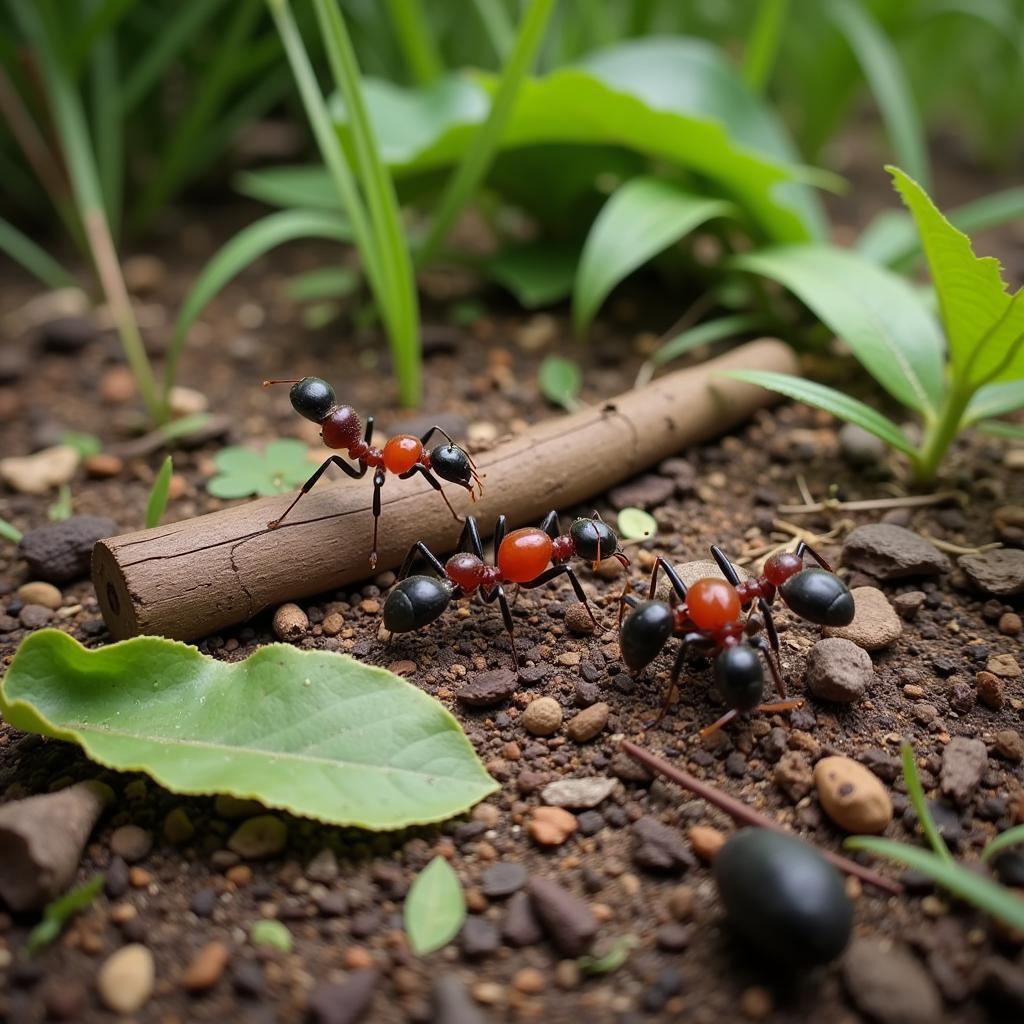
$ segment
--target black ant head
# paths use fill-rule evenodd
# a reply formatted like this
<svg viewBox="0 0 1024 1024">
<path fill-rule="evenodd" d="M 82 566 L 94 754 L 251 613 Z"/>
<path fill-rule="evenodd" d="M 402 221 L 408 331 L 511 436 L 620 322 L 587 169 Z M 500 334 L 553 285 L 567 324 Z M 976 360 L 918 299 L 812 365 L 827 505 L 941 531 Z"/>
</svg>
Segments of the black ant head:
<svg viewBox="0 0 1024 1024">
<path fill-rule="evenodd" d="M 620 628 L 620 649 L 624 663 L 631 671 L 639 671 L 652 661 L 660 652 L 666 642 L 673 634 L 675 623 L 674 615 L 669 605 L 659 601 L 642 601 L 624 619 Z"/>
<path fill-rule="evenodd" d="M 417 629 L 434 621 L 444 612 L 451 600 L 451 589 L 447 582 L 430 576 L 418 575 L 409 577 L 398 582 L 388 595 L 383 608 L 383 622 L 386 629 L 394 633 L 406 633 Z"/>
<path fill-rule="evenodd" d="M 430 451 L 430 461 L 431 469 L 441 478 L 470 490 L 473 485 L 473 466 L 467 453 L 455 444 L 445 443 L 437 446 Z"/>
<path fill-rule="evenodd" d="M 585 560 L 595 562 L 610 558 L 619 552 L 619 543 L 616 533 L 600 518 L 578 518 L 572 523 L 569 532 L 574 544 L 576 553 Z"/>
<path fill-rule="evenodd" d="M 305 418 L 319 424 L 325 420 L 328 414 L 337 404 L 335 391 L 328 382 L 318 377 L 307 376 L 293 384 L 289 393 L 291 403 L 296 412 Z"/>
<path fill-rule="evenodd" d="M 714 660 L 714 669 L 719 693 L 730 707 L 740 711 L 749 711 L 761 702 L 764 686 L 764 671 L 760 656 L 753 647 L 743 644 L 737 644 L 723 649 Z"/>
<path fill-rule="evenodd" d="M 851 592 L 843 581 L 833 573 L 813 567 L 804 569 L 786 580 L 779 588 L 779 593 L 788 607 L 806 621 L 823 626 L 846 626 L 852 622 L 855 612 L 855 604 Z"/>
</svg>

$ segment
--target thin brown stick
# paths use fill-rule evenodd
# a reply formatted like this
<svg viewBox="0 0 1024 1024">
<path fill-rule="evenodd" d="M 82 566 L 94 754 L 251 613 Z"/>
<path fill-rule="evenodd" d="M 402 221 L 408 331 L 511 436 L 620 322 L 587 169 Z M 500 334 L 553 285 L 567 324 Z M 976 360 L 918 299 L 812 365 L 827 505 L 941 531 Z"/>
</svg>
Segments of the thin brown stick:
<svg viewBox="0 0 1024 1024">
<path fill-rule="evenodd" d="M 626 754 L 652 771 L 662 775 L 723 811 L 736 821 L 755 827 L 764 828 L 796 838 L 800 838 L 744 803 L 711 785 L 672 765 L 628 740 L 622 740 L 620 747 Z M 882 890 L 898 896 L 904 891 L 901 883 L 888 879 L 857 863 L 831 851 L 815 846 L 818 851 L 838 869 Z"/>
</svg>

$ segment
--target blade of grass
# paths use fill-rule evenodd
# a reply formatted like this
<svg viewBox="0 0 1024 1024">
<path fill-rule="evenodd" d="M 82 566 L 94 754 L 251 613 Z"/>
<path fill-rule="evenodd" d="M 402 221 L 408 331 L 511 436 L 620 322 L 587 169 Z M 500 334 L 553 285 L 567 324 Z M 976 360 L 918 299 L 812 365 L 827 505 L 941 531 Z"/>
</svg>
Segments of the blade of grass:
<svg viewBox="0 0 1024 1024">
<path fill-rule="evenodd" d="M 113 31 L 131 8 L 135 6 L 136 0 L 102 0 L 102 2 L 93 4 L 87 21 L 74 38 L 69 55 L 69 65 L 76 77 L 94 51 L 94 47 L 101 39 L 108 39 Z"/>
<path fill-rule="evenodd" d="M 1024 425 L 998 420 L 986 420 L 977 424 L 979 430 L 988 435 L 1014 441 L 1024 441 Z"/>
<path fill-rule="evenodd" d="M 166 508 L 171 478 L 173 471 L 173 461 L 171 455 L 167 455 L 164 460 L 153 484 L 147 503 L 145 518 L 145 528 L 150 529 L 158 526 Z"/>
<path fill-rule="evenodd" d="M 438 204 L 430 230 L 415 254 L 417 266 L 427 265 L 446 238 L 453 224 L 484 178 L 493 158 L 523 82 L 529 73 L 541 44 L 555 0 L 532 0 L 518 33 L 513 49 L 502 71 L 488 117 L 478 128 L 467 146 L 461 161 L 454 171 Z"/>
<path fill-rule="evenodd" d="M 0 218 L 0 249 L 51 289 L 75 286 L 75 280 L 64 268 L 36 243 L 4 219 Z"/>
<path fill-rule="evenodd" d="M 391 23 L 413 81 L 420 86 L 429 85 L 443 73 L 443 64 L 430 25 L 419 0 L 386 0 Z"/>
<path fill-rule="evenodd" d="M 754 93 L 764 93 L 776 63 L 783 29 L 788 13 L 789 0 L 761 0 L 757 7 L 754 24 L 745 51 L 742 70 L 744 79 Z"/>
<path fill-rule="evenodd" d="M 911 802 L 917 814 L 920 826 L 933 850 L 938 857 L 947 863 L 954 864 L 954 859 L 941 836 L 929 810 L 917 770 L 912 747 L 910 743 L 904 740 L 901 744 L 901 754 L 904 779 Z"/>
<path fill-rule="evenodd" d="M 474 0 L 475 7 L 500 64 L 504 64 L 515 43 L 515 30 L 514 25 L 503 3 L 499 0 Z"/>
<path fill-rule="evenodd" d="M 981 863 L 987 863 L 1010 847 L 1024 843 L 1024 825 L 1019 825 L 1000 834 L 987 844 L 981 855 Z"/>
<path fill-rule="evenodd" d="M 8 541 L 14 544 L 19 544 L 23 537 L 23 532 L 6 520 L 0 518 L 0 538 Z"/>
<path fill-rule="evenodd" d="M 123 172 L 123 125 L 120 111 L 118 59 L 115 36 L 108 33 L 97 39 L 93 49 L 90 64 L 93 135 L 95 139 L 97 164 L 108 219 L 112 235 L 116 238 L 119 232 L 122 204 Z"/>
<path fill-rule="evenodd" d="M 703 322 L 679 333 L 666 340 L 641 367 L 634 386 L 639 387 L 649 382 L 657 368 L 701 346 L 713 343 L 759 327 L 765 320 L 764 316 L 759 314 L 735 314 Z"/>
</svg>

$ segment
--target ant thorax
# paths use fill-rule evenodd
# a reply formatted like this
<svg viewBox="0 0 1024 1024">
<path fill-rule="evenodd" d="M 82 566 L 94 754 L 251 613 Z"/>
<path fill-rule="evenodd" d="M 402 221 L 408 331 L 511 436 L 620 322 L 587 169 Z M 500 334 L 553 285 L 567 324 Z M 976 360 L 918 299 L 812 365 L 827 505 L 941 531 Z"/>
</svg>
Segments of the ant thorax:
<svg viewBox="0 0 1024 1024">
<path fill-rule="evenodd" d="M 575 543 L 571 535 L 566 534 L 554 538 L 552 545 L 551 561 L 556 564 L 560 564 L 569 561 L 576 553 Z"/>
</svg>

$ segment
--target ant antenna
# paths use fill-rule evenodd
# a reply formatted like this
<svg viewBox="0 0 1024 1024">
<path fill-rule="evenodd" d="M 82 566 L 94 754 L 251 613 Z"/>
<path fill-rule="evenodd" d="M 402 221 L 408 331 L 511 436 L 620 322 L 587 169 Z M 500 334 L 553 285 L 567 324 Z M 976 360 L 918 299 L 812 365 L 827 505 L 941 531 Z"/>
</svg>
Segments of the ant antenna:
<svg viewBox="0 0 1024 1024">
<path fill-rule="evenodd" d="M 292 384 L 299 383 L 301 379 L 282 379 L 278 380 L 265 380 L 261 383 L 264 388 L 278 384 Z"/>
</svg>

